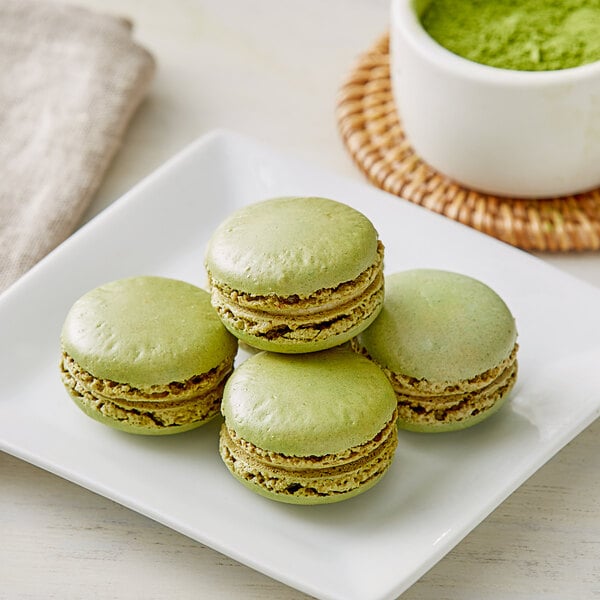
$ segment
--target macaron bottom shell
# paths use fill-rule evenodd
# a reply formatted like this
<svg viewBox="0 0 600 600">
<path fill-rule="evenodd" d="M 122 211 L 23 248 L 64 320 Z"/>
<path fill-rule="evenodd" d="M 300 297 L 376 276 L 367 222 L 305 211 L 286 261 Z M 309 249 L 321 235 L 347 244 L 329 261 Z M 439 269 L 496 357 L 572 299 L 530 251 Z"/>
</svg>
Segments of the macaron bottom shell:
<svg viewBox="0 0 600 600">
<path fill-rule="evenodd" d="M 69 391 L 69 395 L 79 409 L 89 417 L 102 424 L 114 429 L 128 433 L 141 435 L 158 436 L 177 434 L 189 431 L 200 427 L 213 420 L 219 414 L 218 410 L 203 420 L 198 421 L 194 421 L 180 425 L 171 425 L 163 427 L 137 424 L 128 420 L 121 420 L 107 416 L 84 401 L 80 395 Z"/>
<path fill-rule="evenodd" d="M 369 327 L 377 317 L 380 311 L 381 306 L 370 315 L 357 323 L 351 328 L 336 334 L 329 333 L 324 336 L 319 329 L 315 328 L 312 338 L 306 339 L 295 339 L 288 337 L 269 338 L 264 336 L 248 333 L 235 327 L 227 321 L 222 321 L 228 331 L 238 338 L 238 340 L 257 350 L 288 354 L 300 354 L 325 350 L 340 346 L 349 341 Z"/>
<path fill-rule="evenodd" d="M 311 506 L 337 503 L 357 496 L 369 490 L 375 486 L 386 473 L 383 473 L 357 488 L 344 493 L 338 493 L 325 496 L 317 496 L 311 497 L 290 495 L 286 495 L 270 491 L 251 480 L 248 480 L 232 471 L 233 476 L 248 489 L 257 494 L 265 498 L 287 504 Z"/>
<path fill-rule="evenodd" d="M 482 411 L 471 417 L 456 421 L 439 421 L 435 423 L 421 423 L 412 419 L 404 419 L 399 415 L 397 423 L 399 429 L 419 433 L 439 433 L 459 431 L 465 430 L 486 420 L 491 417 L 501 409 L 507 401 L 510 393 L 508 392 L 500 397 L 496 401 L 491 407 L 486 410 Z"/>
</svg>

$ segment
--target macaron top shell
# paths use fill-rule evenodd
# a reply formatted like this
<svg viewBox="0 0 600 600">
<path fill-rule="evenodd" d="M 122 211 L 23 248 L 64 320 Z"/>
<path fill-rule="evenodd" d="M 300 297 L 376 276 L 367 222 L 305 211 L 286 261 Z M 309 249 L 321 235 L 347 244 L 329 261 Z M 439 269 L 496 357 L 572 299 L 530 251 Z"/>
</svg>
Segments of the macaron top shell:
<svg viewBox="0 0 600 600">
<path fill-rule="evenodd" d="M 193 285 L 179 280 L 150 276 L 141 276 L 114 281 L 100 286 L 88 292 L 74 303 L 65 320 L 61 335 L 61 346 L 80 366 L 97 378 L 138 386 L 183 382 L 197 375 L 205 373 L 237 353 L 237 341 L 224 327 L 210 303 L 210 293 Z"/>
<path fill-rule="evenodd" d="M 207 247 L 206 266 L 212 277 L 236 290 L 255 295 L 275 294 L 280 296 L 307 295 L 324 288 L 333 288 L 346 281 L 350 281 L 376 262 L 378 237 L 373 225 L 362 213 L 340 202 L 318 197 L 286 197 L 270 199 L 250 205 L 235 212 L 216 229 Z"/>
<path fill-rule="evenodd" d="M 289 355 L 261 352 L 248 359 L 235 370 L 225 387 L 222 405 L 226 425 L 242 438 L 260 448 L 289 456 L 320 456 L 337 453 L 373 439 L 391 419 L 397 404 L 396 396 L 388 380 L 379 367 L 367 359 L 345 348 L 338 347 L 333 349 L 309 354 Z"/>
<path fill-rule="evenodd" d="M 386 294 L 382 311 L 372 325 L 358 336 L 358 342 L 378 364 L 400 374 L 437 383 L 470 379 L 496 366 L 509 356 L 515 345 L 517 334 L 515 320 L 503 300 L 490 288 L 482 282 L 462 274 L 430 269 L 416 269 L 389 275 L 386 279 Z"/>
</svg>

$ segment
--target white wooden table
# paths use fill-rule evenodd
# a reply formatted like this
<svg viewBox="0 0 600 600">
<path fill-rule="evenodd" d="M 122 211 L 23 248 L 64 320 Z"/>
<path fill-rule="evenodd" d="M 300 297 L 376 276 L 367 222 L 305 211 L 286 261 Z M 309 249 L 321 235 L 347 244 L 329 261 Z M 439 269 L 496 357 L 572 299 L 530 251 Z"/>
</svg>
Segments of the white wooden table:
<svg viewBox="0 0 600 600">
<path fill-rule="evenodd" d="M 191 141 L 215 127 L 224 127 L 255 137 L 283 151 L 347 177 L 363 180 L 344 148 L 337 133 L 334 112 L 336 90 L 355 58 L 388 28 L 388 0 L 256 0 L 79 0 L 80 5 L 132 18 L 139 39 L 158 59 L 158 73 L 149 97 L 135 117 L 124 144 L 85 219 L 92 217 Z M 0 599 L 202 599 L 261 599 L 298 600 L 308 597 L 119 505 L 10 456 L 0 453 Z M 600 422 L 594 423 L 529 480 L 401 598 L 408 600 L 600 599 Z M 547 261 L 600 287 L 600 254 L 542 257 Z"/>
</svg>

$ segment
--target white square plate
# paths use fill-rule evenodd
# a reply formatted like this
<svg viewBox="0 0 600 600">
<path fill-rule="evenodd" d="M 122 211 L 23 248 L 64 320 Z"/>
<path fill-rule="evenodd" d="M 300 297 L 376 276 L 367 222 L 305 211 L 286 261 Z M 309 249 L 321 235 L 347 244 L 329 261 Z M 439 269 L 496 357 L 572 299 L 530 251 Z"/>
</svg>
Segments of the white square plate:
<svg viewBox="0 0 600 600">
<path fill-rule="evenodd" d="M 0 448 L 125 505 L 289 585 L 323 600 L 380 600 L 394 598 L 412 584 L 537 469 L 600 414 L 600 293 L 519 250 L 366 185 L 350 182 L 281 156 L 254 142 L 223 131 L 200 139 L 72 236 L 0 298 Z M 467 431 L 429 436 L 402 432 L 394 464 L 380 484 L 359 497 L 337 504 L 314 507 L 292 506 L 269 501 L 248 491 L 230 476 L 217 454 L 218 422 L 180 436 L 149 438 L 123 434 L 94 422 L 77 409 L 62 389 L 58 374 L 59 332 L 68 308 L 82 293 L 106 281 L 137 274 L 153 274 L 181 278 L 205 287 L 203 255 L 210 233 L 227 214 L 247 203 L 278 195 L 323 195 L 343 201 L 365 213 L 375 224 L 386 247 L 386 272 L 416 267 L 434 267 L 462 272 L 485 281 L 504 298 L 518 321 L 520 376 L 511 401 L 497 416 Z"/>
</svg>

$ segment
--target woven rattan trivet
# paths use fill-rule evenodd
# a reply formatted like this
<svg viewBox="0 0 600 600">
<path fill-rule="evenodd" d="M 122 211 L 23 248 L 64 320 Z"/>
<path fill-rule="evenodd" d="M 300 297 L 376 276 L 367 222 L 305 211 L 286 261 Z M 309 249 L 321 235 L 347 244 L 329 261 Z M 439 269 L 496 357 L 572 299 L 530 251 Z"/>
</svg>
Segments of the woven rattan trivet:
<svg viewBox="0 0 600 600">
<path fill-rule="evenodd" d="M 361 56 L 340 89 L 336 113 L 339 127 L 343 140 L 354 160 L 371 182 L 382 189 L 474 228 L 513 245 L 527 250 L 548 251 L 600 250 L 600 189 L 567 197 L 542 199 L 505 198 L 484 194 L 462 187 L 425 164 L 413 151 L 405 138 L 392 97 L 389 63 L 389 40 L 386 34 Z"/>
</svg>

